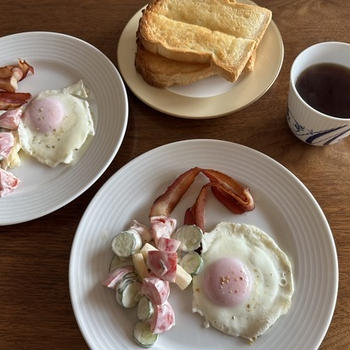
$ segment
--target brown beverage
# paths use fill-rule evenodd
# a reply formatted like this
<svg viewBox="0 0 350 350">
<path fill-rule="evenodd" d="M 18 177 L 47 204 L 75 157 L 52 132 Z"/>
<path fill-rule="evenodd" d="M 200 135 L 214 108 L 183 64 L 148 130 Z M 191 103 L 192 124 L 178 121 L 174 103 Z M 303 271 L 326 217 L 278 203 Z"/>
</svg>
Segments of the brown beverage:
<svg viewBox="0 0 350 350">
<path fill-rule="evenodd" d="M 350 69 L 342 65 L 330 63 L 321 63 L 309 67 L 303 71 L 297 79 L 296 84 L 296 89 L 305 102 L 315 109 L 325 114 L 336 117 L 343 118 L 350 118 Z"/>
</svg>

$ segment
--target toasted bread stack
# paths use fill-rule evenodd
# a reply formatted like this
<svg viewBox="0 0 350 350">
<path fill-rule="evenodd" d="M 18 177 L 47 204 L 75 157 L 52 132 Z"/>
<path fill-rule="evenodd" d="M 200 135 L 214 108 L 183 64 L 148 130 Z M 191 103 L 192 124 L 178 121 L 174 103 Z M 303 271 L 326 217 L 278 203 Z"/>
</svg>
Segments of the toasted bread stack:
<svg viewBox="0 0 350 350">
<path fill-rule="evenodd" d="M 213 75 L 219 75 L 231 82 L 236 81 L 243 70 L 253 71 L 254 67 L 257 48 L 271 20 L 272 15 L 270 10 L 254 5 L 238 3 L 234 0 L 152 0 L 145 9 L 139 23 L 137 34 L 137 50 L 135 60 L 136 69 L 149 84 L 159 87 L 166 87 L 174 85 L 186 85 Z"/>
</svg>

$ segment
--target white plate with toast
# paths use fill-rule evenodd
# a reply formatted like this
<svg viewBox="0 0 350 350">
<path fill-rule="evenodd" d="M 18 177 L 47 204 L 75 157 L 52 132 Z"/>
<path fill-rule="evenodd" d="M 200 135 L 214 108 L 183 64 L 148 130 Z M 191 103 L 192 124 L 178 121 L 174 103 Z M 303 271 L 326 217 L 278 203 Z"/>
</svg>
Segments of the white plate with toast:
<svg viewBox="0 0 350 350">
<path fill-rule="evenodd" d="M 266 155 L 247 147 L 229 142 L 216 140 L 196 139 L 167 144 L 152 150 L 134 159 L 108 180 L 92 200 L 82 218 L 76 233 L 71 252 L 69 277 L 72 305 L 80 328 L 90 348 L 94 350 L 125 350 L 140 349 L 133 340 L 133 330 L 136 320 L 136 309 L 124 309 L 116 302 L 114 291 L 103 286 L 112 258 L 111 240 L 118 231 L 124 229 L 133 218 L 147 225 L 149 211 L 154 199 L 166 189 L 176 176 L 193 167 L 211 168 L 224 172 L 249 187 L 256 204 L 255 210 L 240 215 L 232 214 L 209 193 L 205 209 L 206 228 L 210 231 L 220 220 L 255 225 L 270 235 L 288 256 L 292 263 L 295 289 L 290 310 L 284 315 L 264 334 L 251 344 L 244 340 L 226 335 L 212 328 L 206 329 L 200 316 L 192 313 L 192 285 L 184 291 L 172 284 L 169 301 L 175 310 L 176 324 L 170 331 L 161 334 L 152 349 L 157 350 L 201 349 L 206 350 L 220 349 L 231 350 L 262 350 L 271 349 L 288 350 L 303 349 L 314 350 L 318 349 L 331 321 L 337 296 L 338 276 L 337 254 L 331 230 L 321 209 L 309 190 L 287 169 Z M 170 215 L 178 220 L 178 226 L 182 223 L 186 209 L 192 206 L 203 184 L 208 181 L 200 174 Z"/>
<path fill-rule="evenodd" d="M 276 25 L 272 20 L 256 51 L 256 61 L 252 72 L 243 72 L 236 81 L 232 83 L 217 75 L 209 77 L 188 85 L 177 85 L 166 88 L 158 88 L 148 84 L 136 70 L 135 65 L 135 55 L 137 50 L 136 35 L 143 8 L 130 19 L 125 27 L 119 39 L 117 54 L 119 69 L 125 81 L 134 94 L 147 105 L 163 113 L 178 117 L 196 119 L 220 117 L 239 110 L 259 99 L 272 85 L 280 72 L 284 55 L 284 48 L 282 38 Z M 243 1 L 249 3 L 253 2 Z"/>
</svg>

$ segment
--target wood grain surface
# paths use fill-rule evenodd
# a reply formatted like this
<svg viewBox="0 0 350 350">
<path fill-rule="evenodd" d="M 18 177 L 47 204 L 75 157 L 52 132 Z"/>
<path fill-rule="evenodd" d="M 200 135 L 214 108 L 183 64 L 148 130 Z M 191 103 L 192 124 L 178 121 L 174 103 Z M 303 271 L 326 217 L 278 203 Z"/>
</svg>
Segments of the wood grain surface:
<svg viewBox="0 0 350 350">
<path fill-rule="evenodd" d="M 64 207 L 44 217 L 26 223 L 0 227 L 0 349 L 88 349 L 75 320 L 70 301 L 68 279 L 69 258 L 72 241 L 80 219 L 89 202 L 100 188 L 118 169 L 137 156 L 160 145 L 176 141 L 195 138 L 215 138 L 239 143 L 265 153 L 288 168 L 308 187 L 324 211 L 332 230 L 337 249 L 339 264 L 339 292 L 334 316 L 320 349 L 325 350 L 339 350 L 350 349 L 350 294 L 349 265 L 350 246 L 349 239 L 350 137 L 337 144 L 324 147 L 307 146 L 292 135 L 286 122 L 287 98 L 290 68 L 294 59 L 301 50 L 313 44 L 324 41 L 339 41 L 350 42 L 350 2 L 341 0 L 258 0 L 259 4 L 272 10 L 273 18 L 281 33 L 284 42 L 285 54 L 283 65 L 277 80 L 265 95 L 245 109 L 222 118 L 203 120 L 189 120 L 171 117 L 150 108 L 139 100 L 128 90 L 130 112 L 126 135 L 118 154 L 106 171 L 94 185 L 78 198 Z M 117 65 L 116 56 L 117 43 L 123 28 L 136 11 L 146 4 L 143 0 L 0 0 L 0 36 L 27 31 L 49 31 L 65 33 L 82 39 L 97 47 Z"/>
</svg>

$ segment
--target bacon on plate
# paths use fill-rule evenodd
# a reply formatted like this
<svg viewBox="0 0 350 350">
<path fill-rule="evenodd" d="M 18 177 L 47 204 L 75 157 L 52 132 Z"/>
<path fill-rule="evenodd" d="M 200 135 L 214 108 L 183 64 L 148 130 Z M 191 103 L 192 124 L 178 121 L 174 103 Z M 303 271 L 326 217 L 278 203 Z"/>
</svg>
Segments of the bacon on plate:
<svg viewBox="0 0 350 350">
<path fill-rule="evenodd" d="M 207 176 L 212 184 L 212 188 L 215 188 L 213 192 L 220 201 L 225 205 L 232 211 L 233 205 L 226 205 L 227 202 L 232 202 L 236 206 L 240 208 L 244 211 L 248 211 L 253 210 L 255 206 L 253 198 L 248 188 L 239 183 L 231 177 L 223 173 L 213 169 L 202 169 L 203 174 Z M 237 210 L 232 212 L 237 213 Z"/>
<path fill-rule="evenodd" d="M 21 108 L 17 108 L 15 109 L 6 111 L 0 115 L 0 127 L 11 130 L 16 130 L 18 127 L 22 113 L 23 112 Z"/>
<path fill-rule="evenodd" d="M 17 108 L 21 106 L 27 102 L 31 98 L 31 94 L 29 93 L 23 93 L 17 92 L 19 93 L 13 92 L 6 92 L 0 91 L 0 110 L 5 110 Z"/>
<path fill-rule="evenodd" d="M 23 59 L 19 59 L 17 65 L 9 65 L 0 67 L 0 88 L 9 92 L 15 92 L 18 87 L 18 81 L 22 80 L 27 76 L 28 72 L 34 73 L 34 68 L 30 65 Z"/>
<path fill-rule="evenodd" d="M 203 186 L 193 206 L 187 209 L 185 213 L 185 217 L 184 222 L 185 225 L 192 225 L 192 224 L 196 225 L 201 228 L 204 233 L 205 231 L 205 205 L 209 188 L 212 186 L 208 183 Z"/>
<path fill-rule="evenodd" d="M 150 217 L 155 216 L 161 216 L 159 215 L 169 216 L 184 194 L 188 189 L 193 182 L 200 171 L 200 168 L 196 167 L 190 169 L 176 178 L 174 182 L 168 187 L 166 191 L 155 200 L 151 208 L 150 213 Z"/>
<path fill-rule="evenodd" d="M 239 205 L 235 200 L 233 200 L 231 196 L 224 191 L 218 186 L 212 184 L 211 188 L 212 192 L 217 199 L 228 209 L 233 213 L 237 214 L 241 214 L 245 212 L 244 208 Z"/>
</svg>

